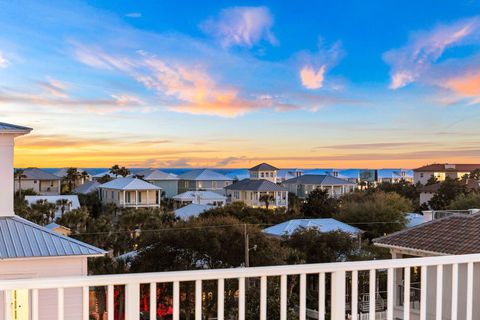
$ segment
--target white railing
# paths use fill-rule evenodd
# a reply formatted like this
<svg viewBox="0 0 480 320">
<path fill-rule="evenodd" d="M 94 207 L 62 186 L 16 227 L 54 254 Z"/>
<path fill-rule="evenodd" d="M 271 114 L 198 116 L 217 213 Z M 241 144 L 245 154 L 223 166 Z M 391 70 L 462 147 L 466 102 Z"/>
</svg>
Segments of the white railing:
<svg viewBox="0 0 480 320">
<path fill-rule="evenodd" d="M 287 320 L 288 304 L 287 279 L 295 275 L 299 281 L 299 302 L 295 309 L 300 320 L 307 320 L 307 278 L 315 277 L 315 282 L 318 288 L 317 318 L 324 320 L 328 314 L 332 320 L 365 319 L 358 311 L 360 274 L 370 280 L 366 285 L 369 302 L 368 320 L 374 320 L 381 311 L 376 310 L 377 288 L 379 275 L 384 275 L 386 279 L 386 319 L 416 319 L 416 314 L 420 320 L 433 319 L 442 319 L 442 313 L 449 319 L 480 319 L 478 314 L 473 314 L 474 269 L 480 264 L 480 254 L 473 255 L 447 256 L 389 260 L 266 267 L 242 268 L 153 273 L 47 278 L 7 280 L 0 280 L 0 294 L 4 296 L 3 319 L 8 320 L 12 319 L 11 293 L 16 290 L 29 290 L 30 319 L 35 320 L 39 319 L 39 295 L 46 289 L 56 289 L 55 312 L 58 320 L 63 320 L 70 313 L 65 304 L 66 291 L 76 288 L 81 293 L 76 304 L 83 307 L 81 319 L 85 320 L 89 319 L 89 291 L 91 287 L 107 287 L 106 303 L 108 312 L 108 320 L 114 320 L 114 286 L 125 285 L 125 320 L 140 320 L 140 284 L 150 284 L 149 306 L 157 306 L 156 283 L 168 283 L 173 285 L 173 320 L 180 320 L 180 283 L 193 282 L 195 288 L 194 311 L 196 320 L 202 319 L 203 285 L 205 281 L 215 281 L 215 289 L 218 293 L 217 298 L 217 319 L 221 320 L 225 318 L 225 281 L 234 281 L 238 283 L 237 299 L 239 320 L 246 320 L 246 291 L 249 285 L 248 279 L 259 279 L 259 319 L 267 320 L 267 300 L 268 279 L 272 277 L 280 277 L 279 306 L 280 320 Z M 410 308 L 410 281 L 416 273 L 410 271 L 419 270 L 421 291 L 420 308 L 414 315 Z M 402 309 L 395 304 L 395 289 L 401 281 L 404 285 L 404 300 Z M 427 286 L 434 285 L 435 298 L 427 296 Z M 150 319 L 156 319 L 156 308 L 150 308 Z M 347 296 L 351 298 L 351 304 L 347 306 Z M 443 289 L 446 282 L 449 288 Z"/>
</svg>

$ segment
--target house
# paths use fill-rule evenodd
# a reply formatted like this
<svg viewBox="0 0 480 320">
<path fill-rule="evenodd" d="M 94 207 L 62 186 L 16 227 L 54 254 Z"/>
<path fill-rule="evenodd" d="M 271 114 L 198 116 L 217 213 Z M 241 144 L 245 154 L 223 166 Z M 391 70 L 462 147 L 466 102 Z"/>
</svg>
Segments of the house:
<svg viewBox="0 0 480 320">
<path fill-rule="evenodd" d="M 75 187 L 80 186 L 92 180 L 92 177 L 86 170 L 82 169 L 76 169 L 78 173 L 78 175 L 73 183 Z M 68 174 L 68 170 L 71 168 L 63 168 L 59 170 L 54 172 L 53 174 L 65 180 Z"/>
<path fill-rule="evenodd" d="M 357 186 L 355 183 L 329 175 L 320 175 L 306 174 L 287 180 L 282 183 L 288 190 L 290 192 L 294 194 L 300 198 L 306 198 L 310 192 L 316 189 L 328 190 L 330 197 L 339 197 L 347 193 L 351 192 L 355 190 Z"/>
<path fill-rule="evenodd" d="M 480 213 L 474 214 L 462 214 L 452 215 L 418 225 L 414 227 L 379 238 L 373 240 L 374 245 L 389 249 L 393 259 L 472 254 L 480 253 Z M 426 312 L 435 320 L 436 304 L 437 276 L 440 277 L 443 292 L 452 292 L 452 265 L 446 265 L 441 268 L 428 268 L 426 274 Z M 467 278 L 468 268 L 467 264 L 458 264 L 458 292 L 464 292 L 458 296 L 458 319 L 466 319 L 466 295 L 468 283 Z M 410 284 L 412 293 L 410 301 L 413 307 L 411 319 L 419 319 L 420 295 L 416 294 L 420 291 L 419 282 L 422 276 L 414 271 L 411 279 L 418 279 Z M 442 297 L 441 303 L 444 316 L 440 319 L 451 319 L 451 297 Z M 399 317 L 403 313 L 402 296 L 396 296 L 395 316 Z M 401 270 L 396 270 L 395 277 L 397 287 L 401 288 L 404 280 Z M 480 306 L 476 305 L 473 311 L 473 319 L 480 319 Z M 479 278 L 475 278 L 473 286 L 474 293 L 479 291 L 480 285 Z M 473 272 L 477 275 L 480 270 L 480 265 L 475 263 Z"/>
<path fill-rule="evenodd" d="M 193 203 L 194 204 L 208 205 L 217 206 L 223 206 L 226 202 L 226 197 L 215 192 L 209 191 L 188 191 L 175 196 L 172 198 L 181 205 Z"/>
<path fill-rule="evenodd" d="M 25 196 L 25 200 L 30 207 L 35 204 L 39 202 L 44 202 L 52 204 L 56 206 L 55 211 L 55 218 L 61 217 L 63 213 L 68 212 L 72 210 L 80 208 L 80 204 L 79 199 L 77 195 L 59 195 L 57 196 Z"/>
<path fill-rule="evenodd" d="M 106 177 L 107 177 L 112 180 L 118 177 L 116 177 L 116 176 L 109 171 L 104 171 L 97 174 L 92 175 L 92 180 L 94 181 L 98 181 L 104 179 Z"/>
<path fill-rule="evenodd" d="M 99 186 L 102 184 L 97 181 L 93 180 L 91 181 L 89 181 L 79 186 L 73 190 L 73 193 L 77 194 L 81 194 L 84 195 L 93 193 L 98 191 Z"/>
<path fill-rule="evenodd" d="M 441 185 L 440 181 L 439 183 L 430 184 L 426 185 L 420 185 L 420 186 L 416 188 L 420 195 L 420 205 L 424 204 L 428 204 L 428 203 L 439 190 L 441 186 Z M 472 179 L 466 178 L 462 178 L 461 182 L 465 184 L 467 190 L 476 192 L 480 191 L 480 181 L 479 181 Z"/>
<path fill-rule="evenodd" d="M 122 208 L 160 208 L 161 196 L 161 188 L 145 181 L 134 177 L 118 178 L 99 186 L 101 201 L 105 204 L 114 204 Z"/>
<path fill-rule="evenodd" d="M 232 183 L 233 179 L 215 171 L 208 169 L 194 169 L 179 175 L 178 188 L 178 193 L 183 193 L 187 191 L 211 191 L 216 192 L 220 194 L 225 194 L 224 188 Z"/>
<path fill-rule="evenodd" d="M 229 202 L 242 202 L 251 207 L 267 207 L 266 203 L 268 200 L 268 208 L 288 207 L 288 190 L 284 187 L 268 180 L 260 179 L 243 179 L 225 188 Z"/>
<path fill-rule="evenodd" d="M 87 258 L 102 256 L 107 253 L 100 249 L 57 233 L 15 215 L 13 202 L 14 180 L 13 160 L 14 148 L 14 138 L 29 133 L 32 129 L 9 124 L 0 123 L 0 191 L 0 240 L 0 281 L 17 279 L 34 278 L 47 278 L 71 276 L 87 276 L 88 272 Z M 57 319 L 58 306 L 57 290 L 38 290 L 35 295 L 35 302 L 29 290 L 23 287 L 0 292 L 0 314 L 3 319 L 30 319 L 31 309 L 36 308 L 39 320 Z M 65 307 L 68 311 L 65 315 L 65 319 L 82 319 L 82 304 L 77 302 L 82 300 L 82 288 L 71 288 L 64 291 L 63 300 Z M 51 282 L 56 282 L 52 278 Z"/>
<path fill-rule="evenodd" d="M 215 207 L 216 206 L 200 204 L 192 203 L 185 206 L 175 210 L 175 216 L 183 220 L 187 220 L 192 217 L 197 217 L 204 212 L 205 212 Z"/>
<path fill-rule="evenodd" d="M 304 171 L 299 169 L 281 169 L 277 171 L 277 183 L 281 183 L 285 181 L 293 178 L 298 177 L 304 174 Z"/>
<path fill-rule="evenodd" d="M 46 224 L 45 228 L 52 231 L 62 235 L 67 236 L 71 235 L 71 229 L 61 225 L 59 225 L 56 223 L 51 223 L 47 225 Z"/>
<path fill-rule="evenodd" d="M 261 163 L 261 164 L 255 166 L 249 169 L 250 180 L 251 179 L 261 179 L 270 181 L 274 183 L 277 183 L 277 174 L 279 169 L 269 164 L 265 163 Z"/>
<path fill-rule="evenodd" d="M 269 227 L 263 230 L 264 233 L 270 235 L 278 237 L 291 236 L 296 232 L 305 229 L 314 229 L 321 233 L 326 233 L 330 232 L 339 231 L 349 234 L 356 237 L 363 232 L 359 229 L 349 225 L 332 218 L 324 218 L 322 219 L 295 219 L 289 220 L 279 224 Z"/>
<path fill-rule="evenodd" d="M 419 183 L 424 185 L 428 182 L 430 178 L 435 177 L 439 182 L 444 181 L 446 177 L 454 179 L 460 179 L 466 175 L 477 169 L 480 169 L 480 164 L 450 164 L 447 163 L 443 164 L 432 164 L 420 167 L 413 170 L 414 174 L 414 182 L 415 184 Z"/>
<path fill-rule="evenodd" d="M 15 193 L 21 188 L 23 190 L 27 190 L 32 189 L 36 193 L 42 195 L 59 195 L 61 192 L 61 178 L 55 175 L 40 169 L 36 168 L 26 168 L 21 176 L 17 175 L 15 178 Z"/>
<path fill-rule="evenodd" d="M 179 179 L 177 175 L 171 173 L 167 173 L 156 169 L 146 169 L 148 170 L 143 170 L 135 173 L 136 176 L 152 184 L 162 188 L 165 197 L 170 198 L 178 194 L 178 183 Z"/>
</svg>

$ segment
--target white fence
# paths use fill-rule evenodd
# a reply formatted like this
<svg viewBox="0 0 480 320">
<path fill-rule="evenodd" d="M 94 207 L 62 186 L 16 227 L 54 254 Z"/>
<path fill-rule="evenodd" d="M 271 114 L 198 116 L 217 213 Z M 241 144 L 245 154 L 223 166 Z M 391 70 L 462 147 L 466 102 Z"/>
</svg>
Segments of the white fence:
<svg viewBox="0 0 480 320">
<path fill-rule="evenodd" d="M 480 261 L 480 254 L 469 255 L 355 262 L 283 266 L 173 272 L 72 277 L 7 280 L 0 281 L 0 292 L 8 298 L 13 290 L 28 289 L 30 296 L 30 319 L 35 320 L 39 319 L 38 292 L 47 289 L 55 289 L 57 293 L 56 305 L 58 320 L 63 320 L 68 312 L 65 308 L 64 292 L 70 288 L 82 288 L 83 293 L 78 304 L 83 306 L 83 320 L 89 319 L 89 288 L 103 286 L 107 288 L 107 299 L 108 320 L 113 320 L 114 294 L 114 285 L 125 285 L 125 320 L 140 320 L 140 284 L 150 284 L 150 305 L 156 305 L 156 283 L 173 283 L 173 320 L 180 320 L 180 282 L 195 282 L 195 319 L 202 320 L 202 285 L 204 281 L 215 281 L 219 293 L 225 292 L 225 281 L 238 281 L 238 320 L 244 320 L 246 316 L 246 278 L 256 278 L 260 280 L 259 319 L 267 320 L 267 277 L 280 277 L 280 320 L 287 320 L 287 277 L 294 276 L 299 277 L 299 298 L 298 311 L 299 319 L 303 320 L 307 319 L 307 275 L 318 277 L 318 319 L 324 319 L 328 314 L 332 320 L 359 319 L 366 319 L 358 316 L 359 272 L 367 272 L 370 279 L 376 279 L 377 272 L 386 274 L 387 284 L 386 314 L 385 319 L 394 320 L 394 295 L 396 288 L 395 284 L 398 271 L 402 271 L 404 287 L 403 319 L 409 320 L 411 316 L 410 309 L 410 278 L 412 267 L 421 272 L 421 297 L 419 315 L 420 320 L 431 319 L 427 313 L 427 290 L 427 269 L 436 270 L 437 281 L 435 285 L 436 298 L 434 300 L 435 319 L 442 319 L 444 299 L 449 299 L 449 319 L 456 319 L 460 308 L 466 313 L 462 319 L 474 320 L 473 312 L 474 268 Z M 376 281 L 368 281 L 369 309 L 368 320 L 376 320 Z M 225 294 L 218 294 L 217 309 L 217 319 L 224 320 Z M 10 299 L 4 298 L 3 317 L 6 320 L 12 319 L 12 305 Z M 351 304 L 348 308 L 352 312 L 347 315 L 346 289 L 347 285 L 347 274 L 351 282 Z M 442 291 L 445 280 L 443 271 L 447 266 L 451 272 L 448 290 Z M 465 271 L 466 279 L 465 286 L 459 286 L 459 265 Z M 329 313 L 326 312 L 326 274 L 329 280 Z M 156 319 L 156 308 L 150 308 L 150 319 Z"/>
</svg>

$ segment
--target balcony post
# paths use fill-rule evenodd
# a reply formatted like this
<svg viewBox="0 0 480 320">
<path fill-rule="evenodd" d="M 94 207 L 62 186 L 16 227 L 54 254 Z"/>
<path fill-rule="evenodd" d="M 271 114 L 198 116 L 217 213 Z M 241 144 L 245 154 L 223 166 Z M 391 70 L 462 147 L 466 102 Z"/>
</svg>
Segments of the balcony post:
<svg viewBox="0 0 480 320">
<path fill-rule="evenodd" d="M 129 283 L 125 285 L 125 293 L 126 291 L 125 300 L 125 315 L 126 319 L 133 320 L 140 320 L 140 287 L 139 283 Z"/>
<path fill-rule="evenodd" d="M 331 284 L 331 320 L 345 320 L 346 316 L 345 313 L 345 309 L 346 300 L 345 298 L 346 292 L 345 288 L 346 284 L 346 272 L 342 270 L 343 271 L 336 271 L 331 274 L 332 279 Z"/>
</svg>

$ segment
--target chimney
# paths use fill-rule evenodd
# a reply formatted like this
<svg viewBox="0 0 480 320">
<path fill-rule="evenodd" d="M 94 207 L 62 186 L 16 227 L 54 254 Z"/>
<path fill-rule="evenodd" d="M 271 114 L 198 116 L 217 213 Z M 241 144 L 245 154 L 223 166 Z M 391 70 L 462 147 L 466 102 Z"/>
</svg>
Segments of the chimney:
<svg viewBox="0 0 480 320">
<path fill-rule="evenodd" d="M 24 127 L 3 123 L 0 122 L 0 216 L 10 216 L 14 215 L 14 169 L 13 165 L 14 153 L 14 139 L 16 137 L 30 133 L 32 129 Z"/>
</svg>

